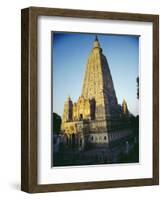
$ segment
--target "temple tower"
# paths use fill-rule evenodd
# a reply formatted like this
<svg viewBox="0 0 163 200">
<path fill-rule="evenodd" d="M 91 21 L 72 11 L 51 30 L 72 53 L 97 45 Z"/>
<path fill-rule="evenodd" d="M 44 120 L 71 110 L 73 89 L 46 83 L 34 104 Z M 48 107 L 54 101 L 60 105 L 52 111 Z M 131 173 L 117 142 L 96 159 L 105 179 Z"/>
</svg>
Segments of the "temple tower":
<svg viewBox="0 0 163 200">
<path fill-rule="evenodd" d="M 126 115 L 128 114 L 128 110 L 127 103 L 125 100 L 126 99 L 123 99 L 122 106 L 122 113 Z"/>
<path fill-rule="evenodd" d="M 85 145 L 90 143 L 97 146 L 101 147 L 108 146 L 110 142 L 118 139 L 119 138 L 125 137 L 130 133 L 123 130 L 120 134 L 119 128 L 123 129 L 124 117 L 122 121 L 122 114 L 127 119 L 128 115 L 126 115 L 128 112 L 127 104 L 124 100 L 122 106 L 118 104 L 113 82 L 111 74 L 107 60 L 105 56 L 102 51 L 97 35 L 93 43 L 93 47 L 87 61 L 86 69 L 83 84 L 81 96 L 78 98 L 77 102 L 72 103 L 70 96 L 66 101 L 64 105 L 64 109 L 62 121 L 62 125 L 61 129 L 63 133 L 67 135 L 68 139 L 73 133 L 78 138 L 77 141 L 83 140 Z M 126 128 L 126 124 L 124 127 Z"/>
<path fill-rule="evenodd" d="M 117 103 L 117 99 L 109 67 L 108 63 L 106 58 L 102 52 L 102 47 L 101 49 L 99 41 L 96 35 L 95 41 L 94 41 L 92 50 L 88 58 L 87 66 L 86 68 L 83 86 L 82 91 L 82 95 L 87 99 L 95 98 L 96 104 L 96 112 L 95 116 L 97 120 L 100 119 L 108 119 L 117 112 L 117 108 L 118 104 Z"/>
<path fill-rule="evenodd" d="M 64 122 L 71 121 L 72 119 L 73 104 L 73 103 L 70 97 L 68 95 L 68 97 L 64 105 L 64 110 L 62 118 L 63 123 Z"/>
</svg>

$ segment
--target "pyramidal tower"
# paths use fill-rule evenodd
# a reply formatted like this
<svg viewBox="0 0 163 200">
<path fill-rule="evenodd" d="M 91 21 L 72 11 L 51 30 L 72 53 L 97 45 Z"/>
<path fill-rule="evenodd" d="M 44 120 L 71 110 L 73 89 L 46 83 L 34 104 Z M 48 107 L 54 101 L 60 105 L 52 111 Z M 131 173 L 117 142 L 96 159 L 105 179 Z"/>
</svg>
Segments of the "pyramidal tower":
<svg viewBox="0 0 163 200">
<path fill-rule="evenodd" d="M 102 51 L 102 49 L 98 40 L 97 35 L 96 35 L 92 50 L 89 56 L 86 69 L 85 74 L 82 92 L 82 96 L 87 99 L 91 99 L 94 98 L 96 103 L 96 107 L 95 116 L 97 120 L 100 119 L 109 119 L 111 116 L 116 114 L 118 105 L 115 91 L 112 78 L 107 60 Z"/>
<path fill-rule="evenodd" d="M 118 104 L 113 82 L 111 74 L 107 60 L 105 56 L 102 51 L 99 40 L 96 35 L 93 45 L 92 49 L 88 58 L 84 79 L 83 84 L 81 95 L 76 102 L 73 103 L 70 97 L 65 102 L 61 128 L 62 133 L 67 137 L 66 141 L 70 144 L 72 144 L 72 141 L 76 143 L 79 148 L 83 148 L 89 143 L 97 145 L 108 145 L 112 140 L 116 139 L 121 138 L 129 134 L 128 130 L 124 130 L 120 131 L 119 127 L 123 128 L 124 120 L 122 120 L 123 112 L 122 106 Z M 127 121 L 127 118 L 124 119 Z"/>
</svg>

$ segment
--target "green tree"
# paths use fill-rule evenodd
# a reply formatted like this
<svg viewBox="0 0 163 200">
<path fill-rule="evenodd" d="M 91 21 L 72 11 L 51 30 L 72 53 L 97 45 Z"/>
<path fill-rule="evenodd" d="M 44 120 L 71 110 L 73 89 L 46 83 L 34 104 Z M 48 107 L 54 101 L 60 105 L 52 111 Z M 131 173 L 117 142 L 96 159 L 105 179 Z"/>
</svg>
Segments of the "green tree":
<svg viewBox="0 0 163 200">
<path fill-rule="evenodd" d="M 137 84 L 137 99 L 139 99 L 139 78 L 138 76 L 136 80 Z"/>
<path fill-rule="evenodd" d="M 54 113 L 53 114 L 53 134 L 59 134 L 61 126 L 61 118 L 58 114 Z"/>
</svg>

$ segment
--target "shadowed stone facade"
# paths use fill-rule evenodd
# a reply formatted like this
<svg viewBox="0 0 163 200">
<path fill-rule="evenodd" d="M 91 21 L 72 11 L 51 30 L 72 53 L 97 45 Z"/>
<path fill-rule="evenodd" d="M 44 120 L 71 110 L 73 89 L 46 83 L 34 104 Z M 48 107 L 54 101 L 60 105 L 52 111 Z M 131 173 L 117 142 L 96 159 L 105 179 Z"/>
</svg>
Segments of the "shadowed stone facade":
<svg viewBox="0 0 163 200">
<path fill-rule="evenodd" d="M 108 63 L 106 58 L 102 51 L 102 49 L 98 40 L 96 35 L 92 50 L 88 58 L 84 79 L 83 84 L 82 93 L 77 102 L 73 103 L 69 96 L 64 105 L 64 110 L 62 118 L 61 132 L 64 134 L 66 143 L 78 146 L 79 149 L 84 149 L 88 144 L 92 144 L 96 146 L 107 146 L 112 141 L 120 139 L 127 136 L 131 134 L 131 130 L 129 129 L 130 117 L 126 102 L 127 101 L 123 100 L 122 106 L 118 104 L 113 82 Z"/>
</svg>

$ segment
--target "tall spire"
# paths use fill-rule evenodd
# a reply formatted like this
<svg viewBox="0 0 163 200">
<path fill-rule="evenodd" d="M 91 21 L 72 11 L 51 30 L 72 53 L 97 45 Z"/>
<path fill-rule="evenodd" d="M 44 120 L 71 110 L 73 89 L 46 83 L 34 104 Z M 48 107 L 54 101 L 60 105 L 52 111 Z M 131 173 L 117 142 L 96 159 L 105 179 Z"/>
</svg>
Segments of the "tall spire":
<svg viewBox="0 0 163 200">
<path fill-rule="evenodd" d="M 90 99 L 94 98 L 96 103 L 96 117 L 98 118 L 103 117 L 107 117 L 109 118 L 111 114 L 115 114 L 117 109 L 118 109 L 117 104 L 117 100 L 113 83 L 112 78 L 107 60 L 105 56 L 103 55 L 102 50 L 100 46 L 100 44 L 96 34 L 95 39 L 95 40 L 93 44 L 93 49 L 90 54 L 88 60 L 83 84 L 82 95 L 83 95 L 85 99 Z"/>
</svg>

